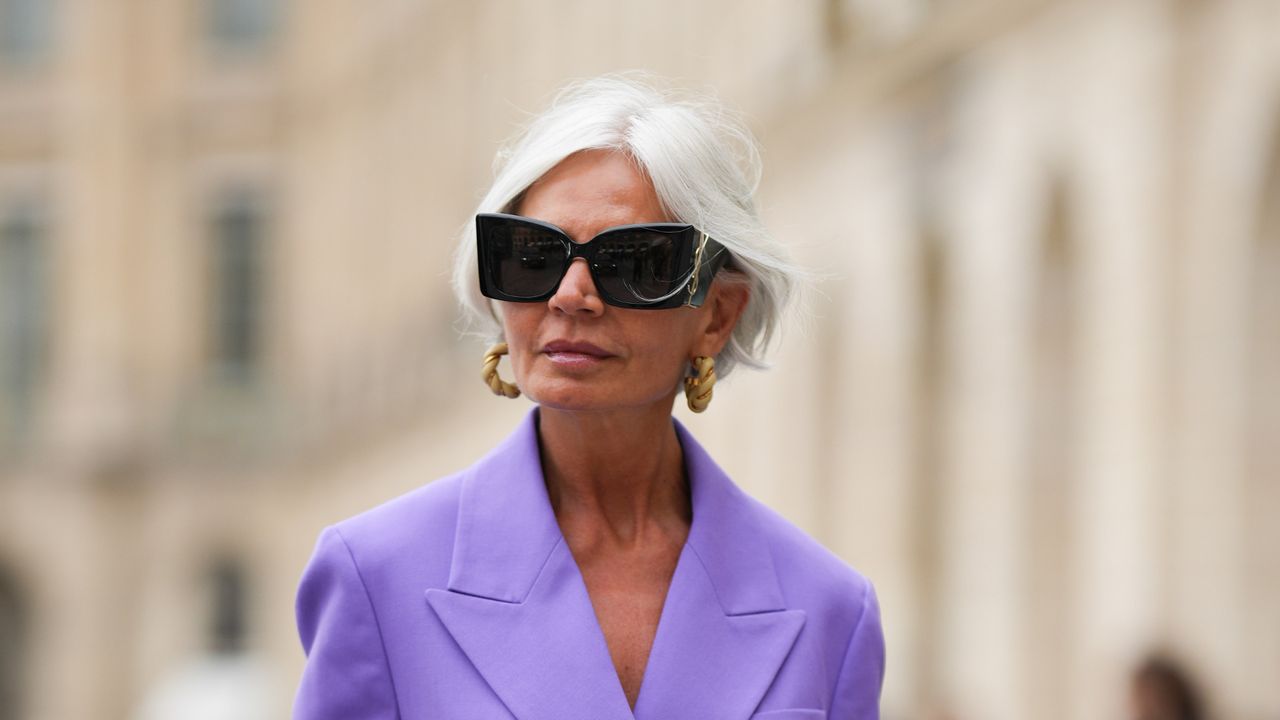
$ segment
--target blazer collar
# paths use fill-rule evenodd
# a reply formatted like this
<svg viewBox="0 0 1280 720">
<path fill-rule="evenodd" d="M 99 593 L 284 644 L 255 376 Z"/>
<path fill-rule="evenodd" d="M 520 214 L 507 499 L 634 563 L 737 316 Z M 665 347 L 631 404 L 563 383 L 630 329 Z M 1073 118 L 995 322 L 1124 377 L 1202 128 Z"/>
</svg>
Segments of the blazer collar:
<svg viewBox="0 0 1280 720">
<path fill-rule="evenodd" d="M 451 571 L 447 589 L 428 589 L 427 600 L 464 652 L 517 718 L 632 718 L 578 569 L 558 527 L 543 481 L 537 433 L 538 411 L 534 408 L 510 437 L 466 472 L 462 486 Z M 786 611 L 772 557 L 759 526 L 758 507 L 723 472 L 683 426 L 673 418 L 691 487 L 692 525 L 667 595 L 634 718 L 688 716 L 692 708 L 705 707 L 708 716 L 746 718 L 763 696 L 804 622 L 802 611 Z"/>
</svg>

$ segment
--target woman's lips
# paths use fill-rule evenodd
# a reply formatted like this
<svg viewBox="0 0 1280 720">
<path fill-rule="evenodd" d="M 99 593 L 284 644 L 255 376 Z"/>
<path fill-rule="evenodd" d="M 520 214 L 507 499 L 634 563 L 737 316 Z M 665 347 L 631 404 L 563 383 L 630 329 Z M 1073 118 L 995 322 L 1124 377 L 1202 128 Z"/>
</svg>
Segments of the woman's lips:
<svg viewBox="0 0 1280 720">
<path fill-rule="evenodd" d="M 614 355 L 590 343 L 582 342 L 561 341 L 557 340 L 547 344 L 542 351 L 547 358 L 557 365 L 566 368 L 576 368 L 580 369 L 592 367 L 605 361 Z"/>
</svg>

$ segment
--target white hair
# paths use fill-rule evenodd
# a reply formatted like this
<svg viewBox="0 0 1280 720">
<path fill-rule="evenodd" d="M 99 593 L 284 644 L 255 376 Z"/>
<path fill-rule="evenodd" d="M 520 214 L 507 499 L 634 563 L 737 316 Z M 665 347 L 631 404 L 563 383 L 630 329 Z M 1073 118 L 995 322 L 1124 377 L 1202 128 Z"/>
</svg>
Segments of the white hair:
<svg viewBox="0 0 1280 720">
<path fill-rule="evenodd" d="M 760 158 L 755 142 L 745 125 L 717 102 L 659 89 L 644 77 L 628 73 L 572 83 L 559 92 L 549 108 L 540 114 L 494 159 L 495 180 L 475 212 L 514 212 L 526 189 L 568 156 L 589 149 L 612 149 L 626 154 L 647 174 L 665 210 L 674 220 L 694 225 L 727 247 L 734 259 L 718 278 L 737 270 L 751 288 L 748 304 L 723 351 L 716 358 L 716 376 L 723 378 L 739 363 L 756 368 L 766 367 L 763 357 L 783 320 L 804 273 L 791 263 L 783 246 L 768 233 L 758 217 L 753 198 L 760 176 Z M 452 283 L 471 328 L 491 341 L 502 337 L 501 322 L 490 300 L 481 294 L 478 281 L 475 222 L 468 222 L 460 237 Z"/>
</svg>

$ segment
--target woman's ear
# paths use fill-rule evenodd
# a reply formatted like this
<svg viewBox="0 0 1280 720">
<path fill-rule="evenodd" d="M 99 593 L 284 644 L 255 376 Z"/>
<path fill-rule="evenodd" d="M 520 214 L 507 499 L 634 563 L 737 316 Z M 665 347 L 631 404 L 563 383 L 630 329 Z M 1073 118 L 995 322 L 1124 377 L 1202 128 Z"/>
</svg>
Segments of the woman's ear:
<svg viewBox="0 0 1280 720">
<path fill-rule="evenodd" d="M 736 277 L 726 278 L 722 275 L 716 279 L 703 306 L 706 318 L 694 348 L 695 356 L 707 356 L 714 357 L 718 355 L 728 341 L 750 299 L 750 288 L 745 279 L 740 280 Z"/>
</svg>

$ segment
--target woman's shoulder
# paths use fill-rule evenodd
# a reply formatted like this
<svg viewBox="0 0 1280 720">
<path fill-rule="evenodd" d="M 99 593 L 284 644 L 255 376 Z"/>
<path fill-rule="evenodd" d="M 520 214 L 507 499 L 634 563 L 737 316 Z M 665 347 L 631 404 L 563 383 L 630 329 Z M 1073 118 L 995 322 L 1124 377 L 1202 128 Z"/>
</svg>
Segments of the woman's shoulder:
<svg viewBox="0 0 1280 720">
<path fill-rule="evenodd" d="M 463 473 L 459 472 L 435 480 L 336 523 L 331 527 L 346 545 L 357 565 L 364 571 L 372 572 L 408 557 L 427 559 L 433 556 L 447 560 L 452 548 Z"/>
<path fill-rule="evenodd" d="M 855 622 L 869 599 L 874 603 L 874 591 L 871 581 L 860 571 L 825 546 L 818 540 L 775 510 L 754 498 L 747 496 L 771 553 L 783 595 L 790 607 L 803 607 L 811 612 L 819 611 L 846 616 L 853 612 Z"/>
</svg>

